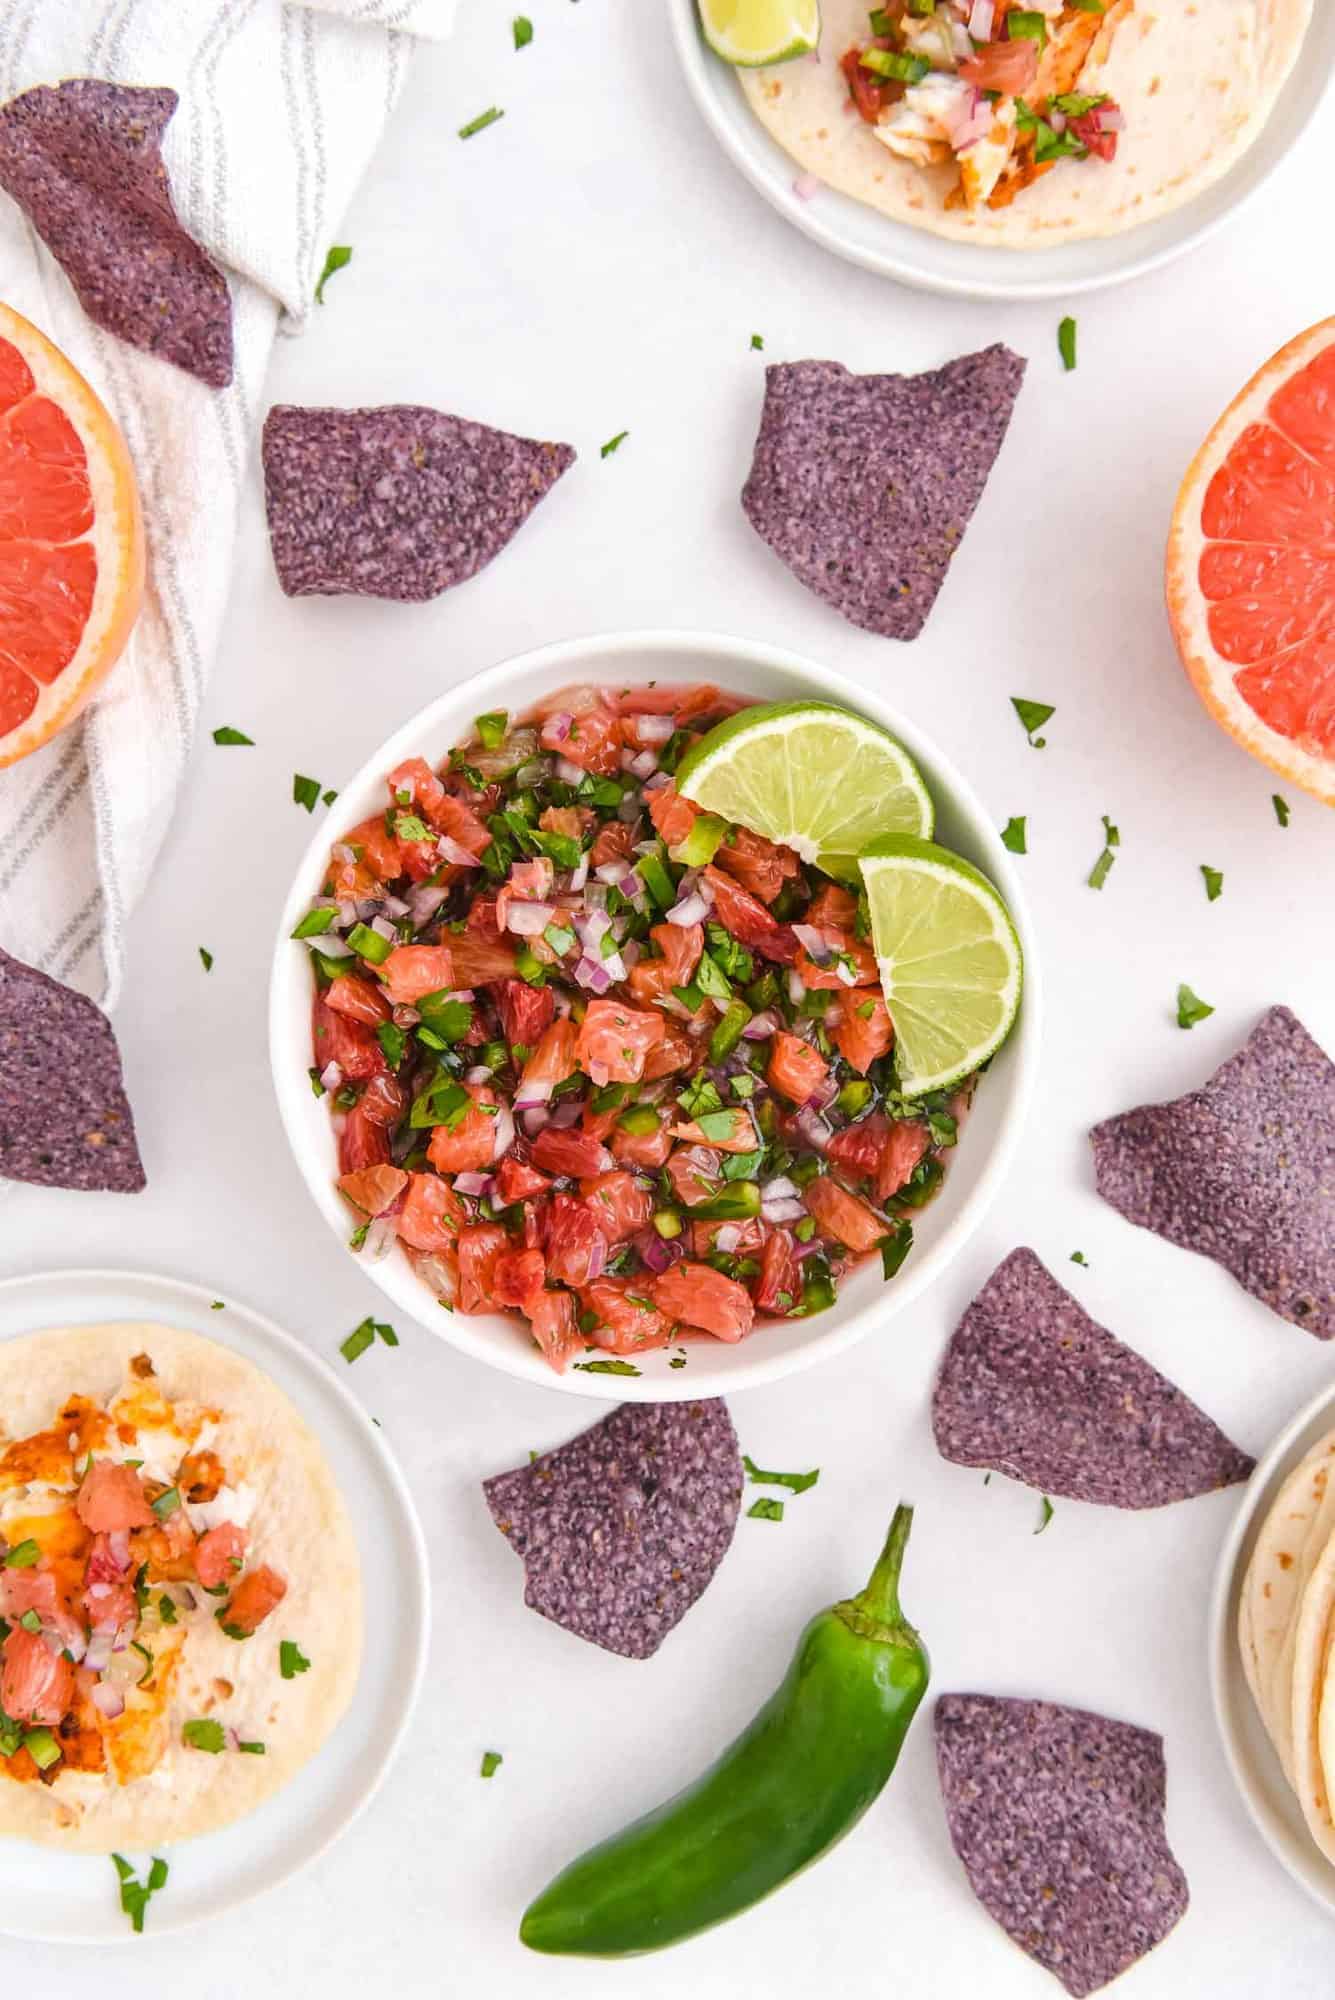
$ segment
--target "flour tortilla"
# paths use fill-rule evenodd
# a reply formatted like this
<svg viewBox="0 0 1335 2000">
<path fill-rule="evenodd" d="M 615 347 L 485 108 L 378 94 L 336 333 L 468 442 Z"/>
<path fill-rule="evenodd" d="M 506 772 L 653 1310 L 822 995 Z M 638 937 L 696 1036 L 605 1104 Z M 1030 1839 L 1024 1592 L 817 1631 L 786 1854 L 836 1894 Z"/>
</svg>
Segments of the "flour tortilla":
<svg viewBox="0 0 1335 2000">
<path fill-rule="evenodd" d="M 1318 1441 L 1284 1482 L 1261 1527 L 1243 1583 L 1239 1606 L 1239 1643 L 1244 1669 L 1254 1699 L 1290 1783 L 1294 1782 L 1292 1688 L 1299 1619 L 1305 1588 L 1335 1529 L 1335 1439 L 1334 1430 Z"/>
<path fill-rule="evenodd" d="M 848 91 L 838 64 L 846 50 L 869 35 L 867 0 L 823 0 L 819 63 L 808 58 L 739 74 L 740 85 L 761 123 L 806 172 L 899 221 L 954 239 L 999 248 L 1032 248 L 1123 232 L 1179 207 L 1220 178 L 1255 141 L 1295 60 L 1313 10 L 1313 0 L 1198 0 L 1191 7 L 1142 0 L 1115 25 L 1103 60 L 1097 43 L 1082 71 L 1079 88 L 1112 96 L 1127 117 L 1114 161 L 1061 161 L 1002 210 L 946 208 L 943 199 L 958 177 L 954 165 L 923 169 L 892 155 L 860 117 L 845 111 Z"/>
<path fill-rule="evenodd" d="M 1312 1836 L 1329 1861 L 1335 1862 L 1335 1820 L 1332 1816 L 1331 1795 L 1322 1765 L 1320 1741 L 1323 1692 L 1329 1676 L 1332 1615 L 1335 1610 L 1335 1535 L 1324 1544 L 1303 1591 L 1297 1620 L 1293 1656 L 1291 1699 L 1293 1766 L 1291 1780 Z"/>
<path fill-rule="evenodd" d="M 47 1427 L 67 1396 L 79 1391 L 105 1404 L 123 1384 L 131 1357 L 148 1353 L 168 1401 L 209 1405 L 223 1415 L 212 1442 L 232 1484 L 241 1478 L 258 1496 L 248 1524 L 248 1564 L 269 1561 L 287 1581 L 286 1598 L 250 1639 L 229 1640 L 211 1614 L 191 1621 L 169 1704 L 169 1747 L 151 1775 L 120 1787 L 99 1773 L 62 1772 L 51 1785 L 0 1778 L 0 1832 L 72 1851 L 147 1850 L 212 1832 L 253 1810 L 290 1781 L 335 1727 L 351 1699 L 359 1668 L 363 1629 L 360 1564 L 348 1515 L 320 1446 L 288 1398 L 255 1366 L 210 1339 L 152 1324 L 117 1323 L 47 1331 L 0 1345 L 0 1445 Z M 266 1755 L 201 1752 L 181 1743 L 183 1721 L 214 1716 L 246 1740 L 264 1740 Z M 294 1639 L 310 1662 L 309 1671 L 284 1682 L 278 1668 L 282 1638 Z M 219 1695 L 219 1679 L 235 1689 L 229 1699 Z"/>
</svg>

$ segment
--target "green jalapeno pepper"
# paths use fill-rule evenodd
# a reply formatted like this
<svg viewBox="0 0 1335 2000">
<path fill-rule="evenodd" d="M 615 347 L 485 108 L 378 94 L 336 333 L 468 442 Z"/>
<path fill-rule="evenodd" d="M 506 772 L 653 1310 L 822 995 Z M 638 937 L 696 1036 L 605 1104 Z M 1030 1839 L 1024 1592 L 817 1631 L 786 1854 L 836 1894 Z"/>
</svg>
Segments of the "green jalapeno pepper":
<svg viewBox="0 0 1335 2000">
<path fill-rule="evenodd" d="M 788 1881 L 842 1838 L 874 1802 L 889 1778 L 930 1677 L 926 1650 L 900 1611 L 897 1587 L 913 1509 L 900 1505 L 871 1578 L 861 1594 L 820 1612 L 805 1628 L 786 1677 L 751 1724 L 699 1780 L 646 1816 L 574 1861 L 528 1906 L 520 1925 L 520 1939 L 536 1951 L 621 1957 L 667 1947 L 741 1912 Z"/>
</svg>

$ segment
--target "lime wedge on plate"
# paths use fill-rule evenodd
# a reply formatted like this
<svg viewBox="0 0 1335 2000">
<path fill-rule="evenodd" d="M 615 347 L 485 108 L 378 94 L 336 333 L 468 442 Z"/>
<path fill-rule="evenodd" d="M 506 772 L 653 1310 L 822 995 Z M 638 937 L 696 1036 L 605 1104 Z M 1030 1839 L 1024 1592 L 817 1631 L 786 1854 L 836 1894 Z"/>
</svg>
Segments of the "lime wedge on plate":
<svg viewBox="0 0 1335 2000">
<path fill-rule="evenodd" d="M 712 51 L 734 66 L 755 67 L 786 61 L 809 53 L 817 46 L 820 32 L 819 0 L 699 0 L 699 10 L 705 38 Z"/>
<path fill-rule="evenodd" d="M 709 732 L 682 760 L 676 776 L 677 790 L 706 810 L 795 850 L 804 861 L 846 881 L 858 881 L 857 857 L 868 844 L 883 835 L 906 833 L 928 838 L 933 830 L 934 808 L 923 778 L 905 750 L 887 732 L 855 714 L 827 702 L 798 702 L 746 708 Z"/>
<path fill-rule="evenodd" d="M 875 842 L 859 859 L 869 902 L 873 944 L 896 1037 L 898 1074 L 905 1095 L 919 1095 L 961 1081 L 995 1053 L 1007 1036 L 1018 1012 L 1023 976 L 1020 944 L 1004 902 L 989 881 L 959 856 L 924 839 L 898 835 Z"/>
</svg>

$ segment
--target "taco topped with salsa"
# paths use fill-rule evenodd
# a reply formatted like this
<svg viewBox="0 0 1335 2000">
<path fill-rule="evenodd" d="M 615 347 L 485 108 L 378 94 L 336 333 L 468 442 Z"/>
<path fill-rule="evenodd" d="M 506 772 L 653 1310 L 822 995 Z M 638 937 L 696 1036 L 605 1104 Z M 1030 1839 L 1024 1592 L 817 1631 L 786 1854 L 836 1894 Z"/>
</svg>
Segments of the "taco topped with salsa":
<svg viewBox="0 0 1335 2000">
<path fill-rule="evenodd" d="M 244 1814 L 282 1786 L 320 1745 L 351 1699 L 361 1648 L 361 1588 L 357 1551 L 345 1510 L 319 1446 L 287 1399 L 248 1361 L 200 1336 L 152 1325 L 104 1325 L 45 1332 L 0 1346 L 0 1832 L 87 1852 L 160 1844 L 210 1831 Z"/>
</svg>

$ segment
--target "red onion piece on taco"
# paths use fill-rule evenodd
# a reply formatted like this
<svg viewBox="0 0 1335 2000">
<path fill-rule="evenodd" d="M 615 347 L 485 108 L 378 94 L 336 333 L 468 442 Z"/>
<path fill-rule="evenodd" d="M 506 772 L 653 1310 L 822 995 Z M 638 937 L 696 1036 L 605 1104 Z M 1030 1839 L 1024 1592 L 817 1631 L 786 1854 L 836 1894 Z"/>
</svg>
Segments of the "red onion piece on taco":
<svg viewBox="0 0 1335 2000">
<path fill-rule="evenodd" d="M 1095 1321 L 1026 1247 L 1006 1257 L 965 1313 L 947 1348 L 933 1397 L 932 1420 L 938 1451 L 953 1463 L 991 1468 L 1047 1494 L 1128 1509 L 1154 1508 L 1247 1480 L 1255 1461 L 1236 1447 L 1200 1408 L 1145 1360 Z"/>
<path fill-rule="evenodd" d="M 1186 1878 L 1168 1844 L 1164 1824 L 1166 1773 L 1162 1739 L 1157 1733 L 1083 1710 L 1049 1702 L 949 1693 L 938 1700 L 934 1714 L 938 1774 L 951 1839 L 980 1903 L 1021 1949 L 1056 1977 L 1072 1996 L 1085 1996 L 1103 1987 L 1162 1940 L 1185 1912 L 1189 1900 Z"/>
<path fill-rule="evenodd" d="M 176 215 L 160 142 L 179 100 L 173 89 L 130 87 L 87 78 L 31 89 L 0 107 L 0 186 L 16 201 L 63 269 L 89 318 L 120 338 L 220 388 L 231 382 L 233 365 L 231 301 L 225 277 L 182 227 Z"/>
<path fill-rule="evenodd" d="M 575 460 L 569 445 L 526 439 L 429 408 L 407 405 L 348 410 L 275 405 L 264 423 L 262 449 L 270 545 L 281 586 L 286 594 L 358 594 L 407 601 L 427 600 L 477 574 L 505 547 L 541 499 Z"/>
<path fill-rule="evenodd" d="M 738 1517 L 744 1478 L 736 1434 L 724 1402 L 713 1399 L 690 1403 L 622 1406 L 571 1442 L 514 1471 L 488 1479 L 482 1486 L 492 1517 L 526 1567 L 525 1604 L 565 1629 L 612 1652 L 635 1659 L 649 1658 L 704 1591 L 729 1547 Z"/>
<path fill-rule="evenodd" d="M 1335 1066 L 1288 1008 L 1275 1005 L 1262 1017 L 1241 1049 L 1202 1087 L 1168 1103 L 1144 1106 L 1101 1122 L 1091 1133 L 1098 1192 L 1129 1220 L 1221 1264 L 1247 1290 L 1278 1314 L 1323 1340 L 1335 1337 Z"/>
<path fill-rule="evenodd" d="M 43 1186 L 87 1191 L 138 1192 L 146 1185 L 131 1109 L 123 1089 L 120 1056 L 111 1023 L 91 1000 L 0 950 L 0 1177 Z"/>
<path fill-rule="evenodd" d="M 921 632 L 1004 439 L 1027 363 L 1003 345 L 998 344 L 919 375 L 855 375 L 838 362 L 808 361 L 767 367 L 764 409 L 742 506 L 753 527 L 798 579 L 851 622 L 883 636 L 909 640 Z"/>
</svg>

